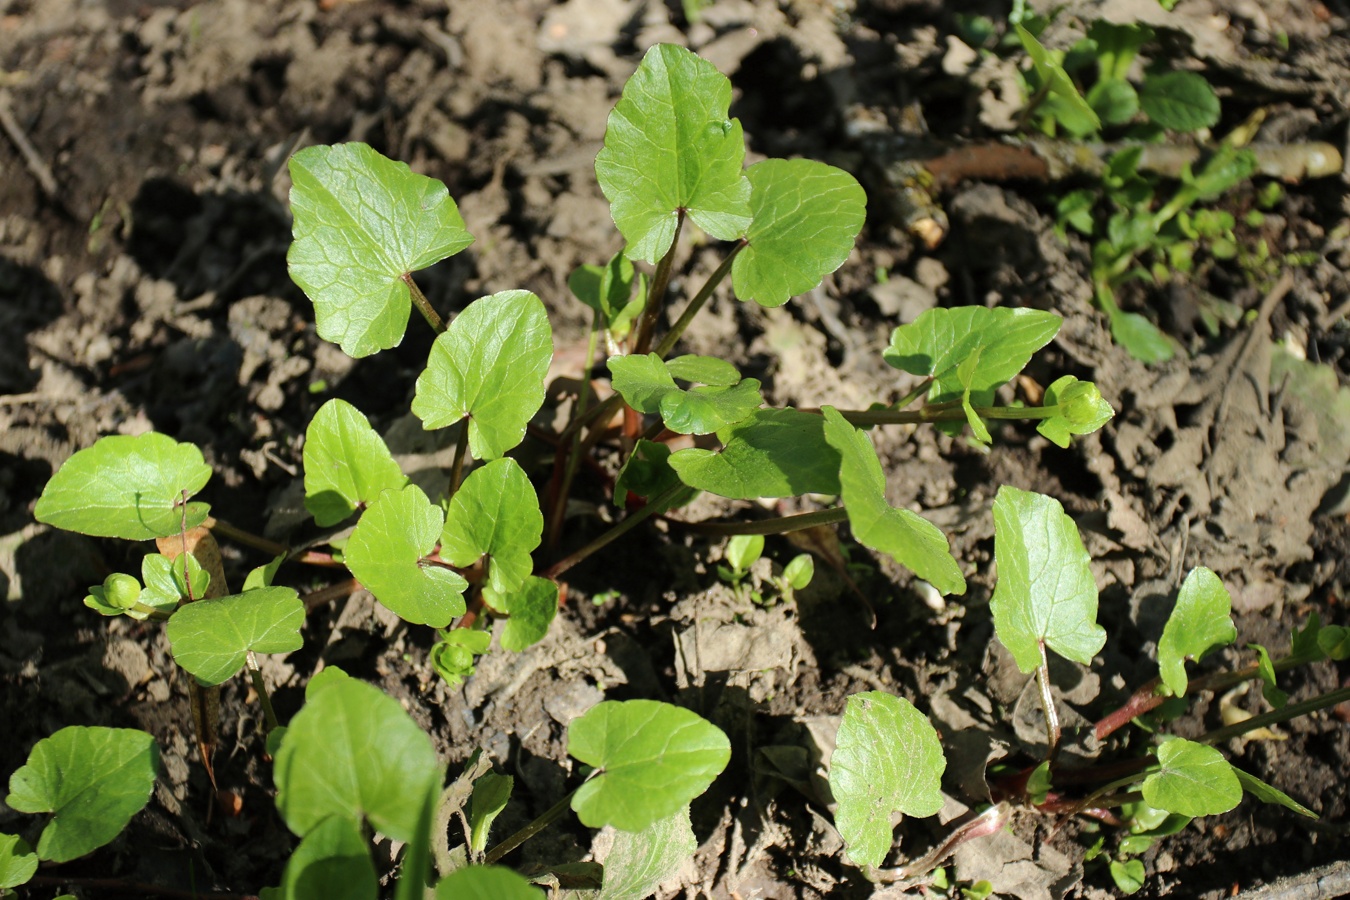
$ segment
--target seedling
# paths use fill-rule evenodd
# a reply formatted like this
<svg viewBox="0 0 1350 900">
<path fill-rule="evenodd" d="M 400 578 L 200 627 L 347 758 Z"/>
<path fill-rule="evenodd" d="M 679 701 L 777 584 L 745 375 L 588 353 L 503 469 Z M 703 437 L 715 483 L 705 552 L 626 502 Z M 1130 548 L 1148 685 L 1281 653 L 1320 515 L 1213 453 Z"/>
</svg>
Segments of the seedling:
<svg viewBox="0 0 1350 900">
<path fill-rule="evenodd" d="M 603 337 L 612 394 L 596 403 L 584 387 L 560 433 L 537 421 L 553 350 L 545 304 L 526 290 L 504 290 L 475 300 L 447 323 L 419 290 L 413 273 L 468 247 L 473 240 L 445 186 L 360 144 L 308 147 L 290 160 L 294 238 L 288 257 L 292 276 L 314 303 L 318 333 L 358 358 L 399 345 L 414 308 L 437 334 L 410 407 L 428 430 L 447 429 L 456 449 L 441 493 L 410 482 L 362 411 L 336 399 L 319 409 L 305 433 L 305 504 L 319 529 L 355 524 L 302 550 L 280 546 L 216 520 L 196 496 L 212 474 L 198 449 L 160 434 L 108 437 L 74 455 L 49 481 L 35 511 L 40 521 L 92 535 L 159 542 L 137 580 L 122 572 L 91 589 L 88 604 L 103 614 L 165 619 L 175 661 L 194 677 L 194 714 L 204 763 L 215 744 L 214 687 L 246 668 L 265 710 L 280 814 L 300 841 L 272 898 L 306 894 L 310 879 L 338 878 L 346 897 L 374 897 L 378 881 L 366 837 L 371 829 L 406 844 L 397 897 L 419 897 L 435 860 L 438 896 L 529 896 L 533 888 L 495 863 L 570 807 L 587 827 L 614 826 L 623 836 L 606 862 L 605 885 L 626 883 L 642 896 L 693 851 L 687 806 L 727 765 L 731 748 L 723 732 L 688 710 L 655 701 L 602 702 L 570 725 L 569 752 L 591 772 L 577 789 L 525 830 L 490 847 L 489 831 L 510 784 L 487 778 L 491 763 L 481 753 L 449 787 L 430 740 L 393 699 L 330 668 L 309 682 L 305 707 L 286 725 L 275 721 L 255 654 L 296 650 L 306 609 L 361 586 L 409 625 L 437 629 L 432 666 L 452 683 L 469 676 L 494 639 L 504 653 L 522 650 L 545 635 L 560 604 L 563 574 L 657 514 L 672 516 L 700 490 L 739 500 L 818 494 L 840 498 L 839 506 L 793 516 L 703 524 L 705 531 L 761 536 L 847 521 L 860 544 L 891 557 L 945 594 L 963 594 L 967 582 L 940 529 L 913 511 L 889 505 L 880 461 L 864 427 L 927 423 L 989 443 L 1003 420 L 1029 420 L 1058 445 L 1101 427 L 1113 413 L 1094 385 L 1067 376 L 1049 386 L 1042 406 L 1007 405 L 1000 393 L 1059 328 L 1059 317 L 1032 309 L 934 309 L 895 330 L 884 359 L 917 384 L 865 410 L 766 408 L 759 383 L 723 359 L 671 354 L 691 321 L 726 282 L 737 300 L 773 307 L 817 286 L 848 257 L 865 217 L 865 196 L 852 175 L 810 160 L 765 160 L 745 169 L 741 124 L 728 116 L 731 83 L 711 65 L 682 48 L 660 45 L 648 51 L 611 115 L 596 173 L 626 246 L 623 256 L 573 275 L 570 288 L 593 310 L 592 347 Z M 932 814 L 942 762 L 940 746 L 923 716 L 905 702 L 879 694 L 853 699 L 835 770 L 890 779 L 900 766 L 923 776 L 887 793 L 888 802 L 915 815 Z M 618 464 L 612 498 L 627 514 L 587 545 L 562 548 L 568 497 L 597 485 L 576 483 L 585 462 Z M 661 334 L 683 230 L 692 224 L 728 247 L 723 261 Z M 880 860 L 889 845 L 889 817 L 841 790 L 842 828 L 858 860 Z M 204 528 L 266 551 L 270 559 L 233 595 L 199 538 Z M 273 582 L 287 561 L 347 568 L 353 579 L 305 598 Z M 530 432 L 554 456 L 551 471 L 528 472 L 516 451 Z M 1057 620 L 1052 630 L 1022 636 L 1020 646 L 1046 640 L 1086 653 Z M 793 561 L 779 592 L 805 585 L 811 564 Z M 673 451 L 661 439 L 670 434 L 706 436 L 702 446 Z M 458 816 L 464 824 L 463 850 L 450 852 L 448 827 Z M 747 567 L 753 539 L 742 537 L 731 572 Z M 634 270 L 636 261 L 655 265 L 649 277 Z"/>
<path fill-rule="evenodd" d="M 761 559 L 764 547 L 764 536 L 756 534 L 741 534 L 729 539 L 724 554 L 725 565 L 717 566 L 718 575 L 740 596 L 747 598 L 760 605 L 770 605 L 778 599 L 789 602 L 796 591 L 808 586 L 814 575 L 814 560 L 810 554 L 798 554 L 778 573 L 761 577 L 751 571 L 754 564 Z M 772 588 L 771 592 L 766 593 L 766 588 Z"/>
</svg>

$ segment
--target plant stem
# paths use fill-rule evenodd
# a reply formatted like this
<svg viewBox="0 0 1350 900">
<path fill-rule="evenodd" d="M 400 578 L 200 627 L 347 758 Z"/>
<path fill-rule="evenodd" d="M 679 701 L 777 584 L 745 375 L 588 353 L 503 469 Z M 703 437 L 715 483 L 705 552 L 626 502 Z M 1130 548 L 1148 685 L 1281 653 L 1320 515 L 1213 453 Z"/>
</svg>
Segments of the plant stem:
<svg viewBox="0 0 1350 900">
<path fill-rule="evenodd" d="M 924 394 L 929 390 L 934 380 L 932 375 L 924 379 L 913 389 L 892 406 L 893 409 L 902 410 Z"/>
<path fill-rule="evenodd" d="M 402 281 L 408 286 L 412 302 L 436 334 L 442 334 L 446 329 L 445 323 L 413 280 L 411 273 L 404 273 L 401 277 Z"/>
<path fill-rule="evenodd" d="M 848 422 L 856 426 L 866 426 L 890 424 L 920 424 L 944 421 L 965 421 L 966 416 L 958 401 L 949 401 L 943 403 L 926 405 L 917 410 L 909 411 L 893 408 L 866 410 L 838 410 Z M 1017 420 L 1039 420 L 1049 418 L 1059 413 L 1058 405 L 1046 407 L 975 407 L 975 413 L 983 419 Z M 802 409 L 806 412 L 817 412 L 817 410 Z"/>
<path fill-rule="evenodd" d="M 350 578 L 307 594 L 302 599 L 307 614 L 321 606 L 343 597 L 349 596 L 356 591 L 361 589 L 361 584 L 354 578 Z"/>
<path fill-rule="evenodd" d="M 1007 823 L 1011 810 L 1007 802 L 1000 802 L 953 831 L 936 847 L 923 857 L 897 869 L 878 871 L 883 880 L 894 882 L 903 882 L 907 886 L 912 886 L 938 866 L 961 845 L 975 839 L 997 833 Z"/>
<path fill-rule="evenodd" d="M 518 831 L 498 844 L 486 854 L 483 861 L 484 866 L 494 864 L 507 854 L 541 831 L 563 814 L 569 807 L 572 796 L 576 793 L 574 789 L 534 820 Z"/>
<path fill-rule="evenodd" d="M 253 651 L 249 650 L 246 655 L 246 662 L 252 684 L 257 695 L 264 714 L 267 734 L 276 729 L 280 724 L 271 701 L 269 693 Z"/>
<path fill-rule="evenodd" d="M 289 555 L 291 548 L 281 544 L 238 528 L 227 522 L 208 516 L 202 525 L 219 536 L 227 538 L 239 543 L 262 551 L 274 557 Z"/>
<path fill-rule="evenodd" d="M 463 419 L 460 423 L 461 428 L 458 438 L 451 472 L 448 496 L 453 497 L 458 490 L 461 484 L 465 459 L 468 454 L 469 440 L 469 422 Z"/>
<path fill-rule="evenodd" d="M 738 522 L 688 522 L 672 519 L 667 519 L 670 524 L 699 533 L 716 535 L 759 534 L 764 535 L 783 534 L 823 525 L 835 524 L 847 520 L 847 514 L 843 506 L 827 509 L 754 521 Z"/>
<path fill-rule="evenodd" d="M 1040 691 L 1040 697 L 1044 711 L 1047 740 L 1047 748 L 1046 761 L 1054 768 L 1061 735 L 1061 729 L 1057 711 L 1050 685 L 1047 654 L 1044 641 L 1038 641 L 1041 661 L 1035 673 Z"/>
<path fill-rule="evenodd" d="M 1216 744 L 1226 740 L 1263 727 L 1288 721 L 1294 718 L 1350 700 L 1350 687 L 1346 687 L 1322 694 L 1305 701 L 1268 712 L 1206 734 L 1199 739 L 1201 743 Z"/>
<path fill-rule="evenodd" d="M 588 544 L 562 560 L 558 561 L 543 573 L 542 577 L 555 580 L 566 571 L 595 553 L 626 533 L 651 516 L 668 508 L 681 492 L 689 490 L 682 484 L 677 484 L 650 500 L 643 508 L 633 513 Z"/>
<path fill-rule="evenodd" d="M 685 210 L 681 209 L 677 213 L 677 218 L 675 232 L 668 250 L 658 263 L 653 276 L 645 306 L 640 319 L 632 351 L 635 354 L 644 354 L 649 351 L 657 321 L 664 306 L 664 300 L 671 276 L 674 257 L 686 215 Z"/>
<path fill-rule="evenodd" d="M 737 255 L 747 244 L 746 239 L 740 239 L 719 266 L 709 277 L 656 348 L 655 352 L 664 359 L 669 353 L 695 317 L 711 297 L 716 288 L 725 278 L 730 271 Z"/>
</svg>

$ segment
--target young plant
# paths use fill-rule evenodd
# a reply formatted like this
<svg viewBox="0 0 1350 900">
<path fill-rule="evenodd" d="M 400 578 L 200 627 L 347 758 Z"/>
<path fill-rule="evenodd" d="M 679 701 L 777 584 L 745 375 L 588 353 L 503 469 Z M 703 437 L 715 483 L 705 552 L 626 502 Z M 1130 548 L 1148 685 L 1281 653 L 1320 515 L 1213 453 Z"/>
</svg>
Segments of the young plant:
<svg viewBox="0 0 1350 900">
<path fill-rule="evenodd" d="M 848 257 L 865 218 L 865 196 L 852 175 L 810 160 L 765 160 L 745 169 L 741 124 L 728 116 L 732 85 L 712 65 L 680 47 L 659 45 L 648 51 L 612 113 L 595 171 L 626 245 L 623 256 L 573 275 L 570 288 L 593 310 L 592 349 L 604 335 L 612 394 L 593 404 L 585 387 L 559 433 L 536 421 L 554 348 L 545 305 L 528 290 L 503 290 L 473 301 L 447 323 L 418 288 L 414 273 L 468 247 L 473 240 L 445 186 L 361 144 L 308 147 L 290 159 L 294 241 L 287 257 L 292 277 L 314 303 L 318 333 L 357 358 L 399 345 L 414 307 L 436 335 L 410 407 L 428 431 L 444 429 L 456 448 L 440 489 L 411 483 L 363 412 L 335 398 L 309 422 L 303 454 L 305 503 L 322 537 L 302 550 L 281 546 L 214 519 L 195 497 L 212 474 L 198 449 L 160 434 L 109 437 L 74 455 L 50 480 L 36 508 L 39 521 L 92 535 L 159 542 L 142 567 L 143 582 L 121 572 L 91 590 L 87 603 L 102 614 L 166 620 L 173 657 L 192 677 L 193 714 L 204 765 L 217 744 L 218 685 L 246 668 L 265 711 L 281 816 L 301 841 L 273 898 L 304 895 L 323 878 L 340 897 L 372 898 L 377 882 L 366 835 L 373 829 L 406 844 L 397 897 L 416 897 L 437 868 L 436 896 L 529 895 L 523 880 L 492 865 L 570 806 L 585 826 L 612 825 L 625 835 L 606 862 L 606 884 L 624 882 L 640 897 L 693 850 L 686 806 L 725 768 L 731 751 L 725 734 L 689 710 L 649 700 L 604 701 L 571 724 L 568 751 L 591 770 L 585 782 L 526 829 L 488 850 L 486 836 L 510 788 L 481 753 L 449 787 L 430 741 L 391 697 L 329 669 L 307 685 L 305 706 L 288 725 L 277 722 L 255 656 L 297 650 L 306 610 L 360 586 L 406 623 L 438 631 L 431 664 L 452 683 L 469 675 L 494 640 L 509 653 L 543 638 L 559 608 L 563 573 L 657 514 L 671 514 L 701 490 L 738 500 L 818 494 L 838 497 L 842 505 L 788 517 L 702 524 L 707 531 L 759 536 L 848 521 L 858 542 L 899 562 L 945 594 L 963 594 L 966 581 L 942 531 L 917 513 L 888 504 L 880 461 L 863 427 L 927 423 L 989 443 L 1000 420 L 1029 420 L 1057 444 L 1100 428 L 1113 414 L 1094 386 L 1067 376 L 1051 385 L 1041 406 L 1002 405 L 997 394 L 1058 331 L 1059 317 L 1032 309 L 933 310 L 895 330 L 885 360 L 920 380 L 906 396 L 858 410 L 767 408 L 759 384 L 725 360 L 672 353 L 689 324 L 724 282 L 738 300 L 773 307 L 817 286 Z M 629 513 L 590 543 L 555 554 L 578 473 L 607 470 L 619 469 L 611 498 Z M 728 247 L 723 261 L 662 334 L 683 229 L 692 224 Z M 286 561 L 347 569 L 353 578 L 305 598 L 272 582 Z M 926 776 L 896 801 L 919 815 L 932 810 L 941 752 L 927 734 L 907 739 Z M 271 559 L 230 594 L 211 531 L 265 551 Z M 517 450 L 530 433 L 554 455 L 548 472 L 528 471 Z M 923 717 L 879 696 L 854 705 L 885 710 L 900 735 Z M 849 832 L 867 836 L 870 857 L 882 843 L 876 816 L 863 813 Z M 671 451 L 663 436 L 710 435 L 703 446 Z M 466 824 L 463 848 L 451 853 L 447 828 L 457 816 Z M 794 563 L 787 585 L 804 585 L 810 565 Z M 635 271 L 634 260 L 655 265 L 649 279 Z"/>
</svg>

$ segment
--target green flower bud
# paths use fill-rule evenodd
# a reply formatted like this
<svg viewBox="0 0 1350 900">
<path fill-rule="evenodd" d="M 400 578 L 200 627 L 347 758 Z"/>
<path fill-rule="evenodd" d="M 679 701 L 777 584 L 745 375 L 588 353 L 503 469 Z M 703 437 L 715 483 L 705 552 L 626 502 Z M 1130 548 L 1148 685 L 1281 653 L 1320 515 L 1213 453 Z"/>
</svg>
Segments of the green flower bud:
<svg viewBox="0 0 1350 900">
<path fill-rule="evenodd" d="M 115 573 L 108 576 L 103 583 L 104 600 L 108 605 L 122 609 L 131 609 L 137 604 L 142 590 L 141 585 L 135 577 L 124 573 Z"/>
</svg>

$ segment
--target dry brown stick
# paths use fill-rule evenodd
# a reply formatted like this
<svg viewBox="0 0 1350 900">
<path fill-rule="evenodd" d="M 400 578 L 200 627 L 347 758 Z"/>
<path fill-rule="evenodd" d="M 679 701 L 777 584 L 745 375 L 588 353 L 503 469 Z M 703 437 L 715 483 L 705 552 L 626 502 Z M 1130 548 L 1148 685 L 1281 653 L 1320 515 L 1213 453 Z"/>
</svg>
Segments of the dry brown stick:
<svg viewBox="0 0 1350 900">
<path fill-rule="evenodd" d="M 0 125 L 23 157 L 28 168 L 49 200 L 57 200 L 59 189 L 54 175 L 26 135 L 13 113 L 10 94 L 7 90 L 0 89 Z"/>
</svg>

